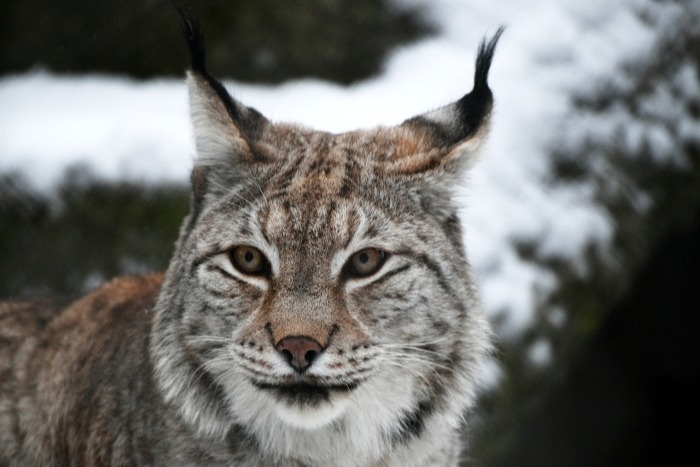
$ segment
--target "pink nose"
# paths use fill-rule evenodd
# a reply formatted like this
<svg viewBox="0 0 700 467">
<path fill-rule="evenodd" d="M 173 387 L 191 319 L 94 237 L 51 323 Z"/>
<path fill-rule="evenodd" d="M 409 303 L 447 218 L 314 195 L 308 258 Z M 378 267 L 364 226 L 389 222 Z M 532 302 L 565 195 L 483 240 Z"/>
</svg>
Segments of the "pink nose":
<svg viewBox="0 0 700 467">
<path fill-rule="evenodd" d="M 317 341 L 309 337 L 303 336 L 291 336 L 283 339 L 276 344 L 275 348 L 298 373 L 302 373 L 310 367 L 313 361 L 320 353 L 323 349 Z"/>
</svg>

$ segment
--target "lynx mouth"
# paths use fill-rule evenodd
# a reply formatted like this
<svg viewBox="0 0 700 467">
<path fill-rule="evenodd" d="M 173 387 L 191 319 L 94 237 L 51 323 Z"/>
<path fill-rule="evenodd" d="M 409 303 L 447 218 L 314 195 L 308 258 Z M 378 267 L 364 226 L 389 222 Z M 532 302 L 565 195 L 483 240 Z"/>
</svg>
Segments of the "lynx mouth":
<svg viewBox="0 0 700 467">
<path fill-rule="evenodd" d="M 295 428 L 306 430 L 316 430 L 324 427 L 341 417 L 351 400 L 350 394 L 360 383 L 359 381 L 340 384 L 328 384 L 320 382 L 303 381 L 298 381 L 278 383 L 260 382 L 253 382 L 254 386 L 272 397 L 274 409 L 278 417 L 286 424 Z"/>
<path fill-rule="evenodd" d="M 345 384 L 335 384 L 331 385 L 303 382 L 280 384 L 275 384 L 254 382 L 253 384 L 258 388 L 273 393 L 280 400 L 285 402 L 290 405 L 303 406 L 316 406 L 325 402 L 331 402 L 331 395 L 348 393 L 355 389 L 360 383 L 356 382 Z"/>
</svg>

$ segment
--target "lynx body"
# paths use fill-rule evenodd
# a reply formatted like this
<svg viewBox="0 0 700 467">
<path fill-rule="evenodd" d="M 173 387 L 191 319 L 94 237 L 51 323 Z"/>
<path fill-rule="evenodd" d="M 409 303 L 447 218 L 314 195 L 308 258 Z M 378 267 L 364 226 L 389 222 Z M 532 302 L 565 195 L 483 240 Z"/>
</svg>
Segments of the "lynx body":
<svg viewBox="0 0 700 467">
<path fill-rule="evenodd" d="M 336 134 L 315 131 L 295 125 L 274 124 L 253 109 L 236 102 L 205 69 L 203 43 L 197 29 L 185 22 L 193 62 L 187 78 L 197 152 L 193 173 L 191 206 L 166 275 L 117 279 L 66 307 L 33 301 L 0 304 L 0 465 L 107 465 L 358 466 L 446 466 L 458 464 L 462 452 L 461 425 L 476 393 L 478 373 L 491 348 L 489 327 L 480 310 L 476 287 L 466 257 L 453 194 L 486 132 L 493 98 L 486 79 L 499 33 L 479 48 L 473 90 L 455 103 L 408 120 L 398 126 Z"/>
</svg>

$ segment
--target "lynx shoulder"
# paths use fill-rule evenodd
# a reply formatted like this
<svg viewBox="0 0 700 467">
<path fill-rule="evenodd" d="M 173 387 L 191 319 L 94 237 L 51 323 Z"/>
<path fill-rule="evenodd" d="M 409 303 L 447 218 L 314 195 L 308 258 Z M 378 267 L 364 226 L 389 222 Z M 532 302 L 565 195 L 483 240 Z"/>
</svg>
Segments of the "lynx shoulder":
<svg viewBox="0 0 700 467">
<path fill-rule="evenodd" d="M 166 274 L 117 279 L 68 306 L 28 301 L 0 304 L 0 465 L 96 465 L 445 466 L 458 464 L 462 449 L 460 427 L 478 388 L 478 373 L 491 349 L 490 329 L 480 310 L 477 290 L 465 252 L 453 194 L 462 176 L 470 166 L 487 131 L 493 98 L 486 79 L 501 29 L 478 49 L 473 90 L 454 103 L 409 119 L 399 125 L 338 134 L 316 131 L 296 125 L 273 123 L 256 110 L 236 101 L 206 69 L 203 42 L 197 27 L 184 20 L 192 61 L 187 80 L 197 154 L 191 178 L 191 210 L 184 222 Z"/>
</svg>

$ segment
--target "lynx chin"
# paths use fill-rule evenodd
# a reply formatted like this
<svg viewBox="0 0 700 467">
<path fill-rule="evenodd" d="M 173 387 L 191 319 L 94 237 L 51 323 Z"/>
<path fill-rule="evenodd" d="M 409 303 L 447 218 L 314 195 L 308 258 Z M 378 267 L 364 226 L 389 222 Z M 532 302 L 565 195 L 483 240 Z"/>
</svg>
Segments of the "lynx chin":
<svg viewBox="0 0 700 467">
<path fill-rule="evenodd" d="M 234 99 L 206 69 L 202 36 L 192 21 L 183 20 L 191 57 L 187 83 L 197 153 L 191 176 L 191 204 L 166 274 L 116 279 L 67 306 L 33 299 L 0 304 L 0 465 L 163 465 L 292 466 L 457 466 L 463 451 L 461 428 L 475 397 L 480 369 L 491 352 L 490 328 L 481 311 L 476 285 L 465 253 L 454 194 L 486 134 L 494 98 L 486 80 L 501 29 L 478 48 L 473 89 L 456 102 L 409 119 L 396 126 L 335 134 L 274 122 Z"/>
</svg>

